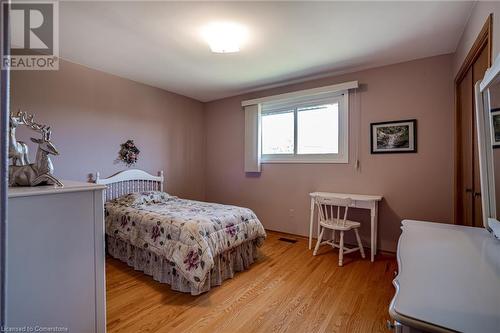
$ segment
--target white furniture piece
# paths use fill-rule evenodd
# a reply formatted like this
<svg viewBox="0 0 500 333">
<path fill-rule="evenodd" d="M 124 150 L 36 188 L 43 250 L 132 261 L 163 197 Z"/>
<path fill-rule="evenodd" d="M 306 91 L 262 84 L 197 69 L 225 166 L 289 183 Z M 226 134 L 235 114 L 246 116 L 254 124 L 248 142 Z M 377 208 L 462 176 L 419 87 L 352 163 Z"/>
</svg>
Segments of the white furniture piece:
<svg viewBox="0 0 500 333">
<path fill-rule="evenodd" d="M 310 215 L 309 238 L 309 249 L 312 249 L 312 238 L 314 222 L 315 200 L 316 197 L 335 199 L 342 199 L 351 198 L 352 202 L 351 207 L 371 210 L 370 211 L 371 219 L 371 260 L 373 263 L 377 248 L 377 235 L 378 213 L 378 202 L 384 198 L 379 195 L 370 195 L 354 194 L 340 193 L 318 192 L 310 193 Z"/>
<path fill-rule="evenodd" d="M 492 148 L 493 144 L 498 145 L 496 138 L 497 134 L 495 130 L 496 125 L 493 120 L 492 113 L 493 108 L 498 108 L 500 99 L 500 54 L 498 54 L 492 66 L 487 70 L 483 79 L 475 84 L 475 90 L 476 118 L 479 159 L 481 189 L 482 195 L 481 197 L 483 220 L 484 227 L 493 234 L 500 240 L 500 221 L 497 215 L 497 198 L 500 198 L 500 194 L 496 194 L 496 180 L 500 175 L 494 173 L 498 171 L 498 159 L 496 158 Z"/>
<path fill-rule="evenodd" d="M 364 250 L 361 241 L 358 230 L 360 223 L 358 222 L 347 220 L 348 209 L 352 204 L 352 199 L 348 198 L 344 199 L 316 197 L 315 202 L 319 215 L 319 225 L 320 231 L 313 254 L 316 255 L 319 248 L 322 244 L 327 244 L 339 249 L 339 266 L 343 266 L 343 255 L 356 251 L 360 251 L 362 258 L 365 258 Z M 358 246 L 354 248 L 348 248 L 344 246 L 344 231 L 354 230 Z M 332 230 L 332 239 L 324 241 L 323 240 L 325 228 Z M 336 231 L 339 231 L 340 236 L 338 244 L 336 242 Z M 341 209 L 343 212 L 343 217 L 341 217 Z"/>
<path fill-rule="evenodd" d="M 7 271 L 6 278 L 6 326 L 11 327 L 32 327 L 36 332 L 36 327 L 58 327 L 75 333 L 105 332 L 105 268 L 103 191 L 105 187 L 100 185 L 68 181 L 63 181 L 65 187 L 59 188 L 49 186 L 8 188 L 8 222 L 6 232 L 8 240 L 6 262 Z"/>
<path fill-rule="evenodd" d="M 396 293 L 390 305 L 389 311 L 391 316 L 398 324 L 393 326 L 396 332 L 454 332 L 491 333 L 500 331 L 500 243 L 486 229 L 419 221 L 405 220 L 402 224 L 402 234 L 399 241 L 397 255 L 399 271 L 393 283 L 396 288 Z"/>
</svg>

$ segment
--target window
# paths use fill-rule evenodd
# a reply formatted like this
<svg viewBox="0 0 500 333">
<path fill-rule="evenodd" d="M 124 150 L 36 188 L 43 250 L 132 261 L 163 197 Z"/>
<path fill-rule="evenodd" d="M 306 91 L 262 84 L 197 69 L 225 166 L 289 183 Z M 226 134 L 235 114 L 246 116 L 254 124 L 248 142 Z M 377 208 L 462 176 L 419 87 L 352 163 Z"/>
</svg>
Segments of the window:
<svg viewBox="0 0 500 333">
<path fill-rule="evenodd" d="M 263 103 L 261 114 L 261 161 L 269 163 L 347 163 L 348 159 L 347 142 L 348 125 L 347 104 L 347 91 L 321 95 L 323 97 L 307 96 L 276 102 Z"/>
<path fill-rule="evenodd" d="M 350 81 L 332 85 L 247 100 L 241 102 L 245 115 L 244 148 L 244 171 L 248 173 L 261 173 L 261 163 L 348 163 L 348 93 L 350 89 L 357 89 L 359 85 L 358 81 Z"/>
</svg>

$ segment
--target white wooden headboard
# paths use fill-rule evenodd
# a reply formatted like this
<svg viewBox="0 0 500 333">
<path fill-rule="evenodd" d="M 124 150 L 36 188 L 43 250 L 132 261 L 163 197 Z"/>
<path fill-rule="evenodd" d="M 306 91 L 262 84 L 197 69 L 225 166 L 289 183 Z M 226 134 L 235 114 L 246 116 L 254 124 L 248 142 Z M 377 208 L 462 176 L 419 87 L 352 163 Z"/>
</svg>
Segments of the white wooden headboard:
<svg viewBox="0 0 500 333">
<path fill-rule="evenodd" d="M 136 169 L 129 169 L 117 173 L 107 178 L 100 178 L 100 173 L 97 171 L 95 182 L 97 184 L 106 185 L 105 198 L 106 201 L 112 200 L 120 196 L 135 192 L 150 191 L 163 191 L 164 187 L 164 180 L 163 171 L 158 172 L 158 176 L 154 176 L 142 170 Z"/>
</svg>

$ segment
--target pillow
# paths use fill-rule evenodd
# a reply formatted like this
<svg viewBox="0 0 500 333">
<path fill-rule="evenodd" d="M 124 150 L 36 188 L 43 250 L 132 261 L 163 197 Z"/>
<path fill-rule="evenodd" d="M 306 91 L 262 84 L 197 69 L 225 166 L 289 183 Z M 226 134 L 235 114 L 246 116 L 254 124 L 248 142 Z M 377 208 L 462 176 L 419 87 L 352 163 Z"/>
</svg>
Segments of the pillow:
<svg viewBox="0 0 500 333">
<path fill-rule="evenodd" d="M 159 191 L 146 191 L 144 192 L 136 192 L 125 195 L 115 199 L 116 203 L 127 205 L 132 205 L 151 204 L 160 203 L 168 201 L 171 196 L 167 193 Z"/>
</svg>

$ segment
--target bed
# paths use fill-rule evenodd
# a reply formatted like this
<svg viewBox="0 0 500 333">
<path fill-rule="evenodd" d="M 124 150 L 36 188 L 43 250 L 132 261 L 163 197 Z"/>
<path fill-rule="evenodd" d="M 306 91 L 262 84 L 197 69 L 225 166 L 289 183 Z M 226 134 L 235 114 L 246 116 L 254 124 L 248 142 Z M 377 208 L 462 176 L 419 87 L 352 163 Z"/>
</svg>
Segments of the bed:
<svg viewBox="0 0 500 333">
<path fill-rule="evenodd" d="M 98 172 L 95 182 L 106 186 L 105 222 L 106 244 L 108 254 L 153 277 L 156 281 L 169 284 L 173 290 L 190 293 L 196 295 L 208 291 L 211 287 L 221 285 L 223 281 L 234 276 L 236 272 L 246 270 L 257 259 L 258 251 L 266 236 L 263 226 L 253 212 L 248 208 L 182 199 L 164 192 L 164 180 L 162 171 L 156 177 L 141 170 L 131 169 L 116 174 L 102 180 Z"/>
</svg>

